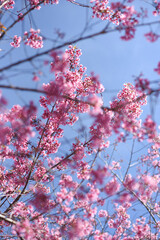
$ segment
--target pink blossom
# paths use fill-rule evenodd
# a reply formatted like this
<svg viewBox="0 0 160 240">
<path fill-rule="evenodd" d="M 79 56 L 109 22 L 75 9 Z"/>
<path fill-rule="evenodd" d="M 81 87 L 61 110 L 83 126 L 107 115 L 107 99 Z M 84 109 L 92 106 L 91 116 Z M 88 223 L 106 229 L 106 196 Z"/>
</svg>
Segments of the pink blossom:
<svg viewBox="0 0 160 240">
<path fill-rule="evenodd" d="M 77 183 L 73 181 L 72 177 L 68 175 L 62 175 L 61 180 L 60 179 L 59 184 L 66 188 L 66 187 L 71 188 L 76 188 L 78 184 Z"/>
<path fill-rule="evenodd" d="M 123 184 L 128 190 L 134 191 L 138 189 L 139 184 L 137 183 L 136 183 L 135 179 L 130 175 L 132 174 L 128 174 L 125 178 L 125 180 Z"/>
<path fill-rule="evenodd" d="M 142 77 L 142 73 L 140 76 L 135 79 L 135 84 L 136 90 L 137 90 L 144 93 L 146 92 L 148 95 L 151 91 L 150 83 L 148 79 Z"/>
<path fill-rule="evenodd" d="M 99 217 L 105 217 L 105 219 L 108 215 L 108 212 L 105 210 L 100 210 L 99 213 Z"/>
<path fill-rule="evenodd" d="M 69 239 L 74 240 L 80 238 L 78 239 L 83 238 L 90 234 L 90 231 L 91 233 L 93 227 L 92 226 L 89 222 L 84 220 L 80 218 L 77 218 L 75 219 L 71 222 L 69 227 L 68 232 Z"/>
<path fill-rule="evenodd" d="M 99 189 L 94 187 L 95 186 L 91 186 L 89 193 L 87 195 L 88 200 L 91 201 L 97 201 L 98 197 L 100 193 Z"/>
<path fill-rule="evenodd" d="M 22 237 L 23 236 L 26 240 L 30 240 L 32 236 L 33 239 L 35 239 L 35 233 L 33 229 L 32 230 L 32 225 L 28 219 L 26 219 L 21 222 L 18 222 L 13 228 L 13 234 L 17 234 L 17 235 Z"/>
<path fill-rule="evenodd" d="M 102 109 L 101 108 L 103 104 L 102 99 L 99 97 L 95 95 L 91 96 L 89 96 L 88 100 L 91 105 L 93 105 L 93 109 L 91 110 L 91 114 L 92 116 L 97 115 L 100 113 L 102 113 Z"/>
<path fill-rule="evenodd" d="M 136 29 L 132 27 L 128 27 L 126 28 L 125 29 L 125 33 L 122 37 L 121 35 L 121 39 L 126 41 L 130 40 L 134 38 Z"/>
<path fill-rule="evenodd" d="M 149 42 L 154 42 L 158 40 L 159 36 L 160 35 L 156 35 L 158 34 L 152 32 L 151 30 L 149 33 L 147 33 L 144 35 Z"/>
<path fill-rule="evenodd" d="M 23 13 L 19 13 L 18 15 L 18 19 L 22 21 L 24 20 Z"/>
<path fill-rule="evenodd" d="M 119 24 L 120 16 L 120 12 L 118 11 L 114 12 L 108 5 L 108 0 L 101 1 L 99 0 L 92 0 L 89 2 L 94 3 L 94 4 L 92 8 L 93 12 L 93 16 L 91 17 L 93 17 L 97 16 L 96 17 L 101 19 L 102 20 L 108 20 L 117 25 Z"/>
<path fill-rule="evenodd" d="M 133 230 L 135 233 L 135 239 L 142 239 L 147 237 L 148 238 L 154 239 L 156 240 L 156 238 L 151 238 L 151 230 L 149 224 L 146 223 L 145 225 L 145 223 L 142 219 L 142 221 L 138 219 L 137 219 L 135 224 L 133 224 Z"/>
<path fill-rule="evenodd" d="M 32 6 L 37 6 L 37 7 L 35 8 L 39 10 L 41 7 L 36 5 L 40 4 L 38 3 L 42 3 L 41 2 L 40 0 L 28 0 Z M 44 0 L 44 5 L 47 4 L 51 3 L 52 4 L 58 4 L 59 2 L 59 0 Z"/>
<path fill-rule="evenodd" d="M 35 73 L 32 80 L 36 82 L 40 80 L 40 79 Z"/>
<path fill-rule="evenodd" d="M 67 67 L 68 67 L 68 65 L 67 54 L 61 54 L 62 53 L 58 52 L 52 51 L 50 54 L 50 55 L 53 59 L 53 62 L 51 62 L 51 72 L 59 73 L 60 72 L 65 72 Z M 61 55 L 61 56 L 60 58 L 60 53 Z"/>
<path fill-rule="evenodd" d="M 2 93 L 0 89 L 0 108 L 1 110 L 7 105 L 7 101 L 2 94 Z"/>
<path fill-rule="evenodd" d="M 24 34 L 24 42 L 25 44 L 30 46 L 32 48 L 37 48 L 35 49 L 40 48 L 44 47 L 43 46 L 43 44 L 42 37 L 38 35 L 40 32 L 39 28 L 38 30 L 34 30 L 32 27 L 28 33 L 27 30 Z"/>
<path fill-rule="evenodd" d="M 20 47 L 21 37 L 18 37 L 16 34 L 13 39 L 13 42 L 10 43 L 11 46 L 16 48 Z"/>
<path fill-rule="evenodd" d="M 160 2 L 156 0 L 152 1 L 154 2 L 154 5 L 153 5 L 155 8 L 154 12 L 153 10 L 153 15 L 156 16 L 160 14 Z"/>
<path fill-rule="evenodd" d="M 99 230 L 96 230 L 95 232 L 94 239 L 97 240 L 112 240 L 112 236 L 106 232 L 101 233 Z"/>
<path fill-rule="evenodd" d="M 92 170 L 91 174 L 93 178 L 92 182 L 93 181 L 95 183 L 103 184 L 105 177 L 108 176 L 108 173 L 106 168 L 105 167 L 103 168 L 99 166 L 97 170 Z"/>
<path fill-rule="evenodd" d="M 160 74 L 160 63 L 159 61 L 157 68 L 154 69 L 154 71 L 156 71 L 159 76 Z"/>
<path fill-rule="evenodd" d="M 149 186 L 149 188 L 153 190 L 154 192 L 158 191 L 158 183 L 160 182 L 160 178 L 157 176 L 152 176 L 154 177 L 147 175 L 146 174 L 143 178 L 145 184 Z"/>
<path fill-rule="evenodd" d="M 150 140 L 155 138 L 156 136 L 156 123 L 153 121 L 151 116 L 150 115 L 144 120 L 143 125 L 144 127 L 143 134 L 147 134 L 148 136 L 148 141 L 150 141 Z"/>
<path fill-rule="evenodd" d="M 39 191 L 35 192 L 34 197 L 30 202 L 38 211 L 40 211 L 44 212 L 49 210 L 50 209 L 50 205 L 49 202 L 50 196 L 45 194 L 45 193 L 42 192 L 42 190 L 37 190 Z"/>
<path fill-rule="evenodd" d="M 113 179 L 107 183 L 104 189 L 104 191 L 109 195 L 113 195 L 117 193 L 115 192 L 118 192 L 120 188 L 120 185 L 115 178 Z"/>
</svg>

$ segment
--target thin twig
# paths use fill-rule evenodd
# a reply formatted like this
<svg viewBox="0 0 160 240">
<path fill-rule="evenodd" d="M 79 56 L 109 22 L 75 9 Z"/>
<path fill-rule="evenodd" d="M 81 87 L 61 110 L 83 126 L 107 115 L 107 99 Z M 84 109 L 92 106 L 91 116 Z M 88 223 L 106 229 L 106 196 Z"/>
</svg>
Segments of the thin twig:
<svg viewBox="0 0 160 240">
<path fill-rule="evenodd" d="M 125 181 L 125 179 L 128 173 L 131 163 L 133 155 L 134 146 L 135 142 L 135 139 L 133 139 L 132 147 L 131 151 L 130 158 L 127 169 L 124 176 L 123 181 Z"/>
</svg>

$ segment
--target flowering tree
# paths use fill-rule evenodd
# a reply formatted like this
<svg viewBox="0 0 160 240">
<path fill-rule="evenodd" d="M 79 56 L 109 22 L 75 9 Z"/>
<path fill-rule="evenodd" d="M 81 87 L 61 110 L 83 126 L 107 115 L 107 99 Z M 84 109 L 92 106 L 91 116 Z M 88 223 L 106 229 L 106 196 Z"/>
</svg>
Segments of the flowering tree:
<svg viewBox="0 0 160 240">
<path fill-rule="evenodd" d="M 13 50 L 15 59 L 11 64 L 6 63 L 0 68 L 1 89 L 9 89 L 5 95 L 1 90 L 0 103 L 0 219 L 0 233 L 1 239 L 41 240 L 80 239 L 111 240 L 158 240 L 160 236 L 160 198 L 159 194 L 160 170 L 159 156 L 160 140 L 157 123 L 153 120 L 153 115 L 142 116 L 142 107 L 147 104 L 149 95 L 157 101 L 160 89 L 159 81 L 151 82 L 141 74 L 135 78 L 135 84 L 125 83 L 117 95 L 108 105 L 104 104 L 103 96 L 104 88 L 95 73 L 88 74 L 85 67 L 80 63 L 81 50 L 75 45 L 80 41 L 115 31 L 119 32 L 121 40 L 132 40 L 138 27 L 149 26 L 159 23 L 160 1 L 148 1 L 148 11 L 152 10 L 150 16 L 142 4 L 136 11 L 136 1 L 132 0 L 111 1 L 103 0 L 80 1 L 68 0 L 68 4 L 73 5 L 78 8 L 88 9 L 92 18 L 101 20 L 106 24 L 101 31 L 89 33 L 89 25 L 85 30 L 86 34 L 77 37 L 69 41 L 64 41 L 64 34 L 59 30 L 55 31 L 56 38 L 62 42 L 48 49 L 44 49 L 47 38 L 42 35 L 39 29 L 33 28 L 34 20 L 31 14 L 41 10 L 41 8 L 52 7 L 59 3 L 58 0 L 33 0 L 21 1 L 22 5 L 17 1 L 7 0 L 0 0 L 1 20 L 0 26 L 1 52 L 1 60 L 7 58 Z M 13 78 L 12 69 L 18 69 L 18 73 L 24 75 L 23 67 L 25 63 L 32 66 L 30 87 L 10 84 L 9 78 Z M 7 104 L 7 95 L 10 90 L 22 91 L 31 93 L 32 101 L 22 106 L 17 104 L 11 107 Z M 126 145 L 128 141 L 131 147 L 130 155 L 125 161 L 118 156 L 114 159 L 113 154 L 119 146 Z M 151 30 L 145 33 L 146 40 L 153 42 L 157 41 L 160 36 Z M 34 52 L 27 52 L 25 57 L 17 60 L 17 51 L 22 48 L 28 48 L 33 48 Z M 43 73 L 45 77 L 52 74 L 52 81 L 44 83 L 40 81 Z M 160 61 L 154 71 L 160 76 Z M 35 94 L 40 95 L 38 105 L 34 102 Z M 28 31 L 24 28 L 28 18 L 30 27 Z M 87 115 L 89 117 L 86 124 L 82 123 Z M 22 23 L 22 34 L 18 33 Z M 52 43 L 56 40 L 51 38 Z M 39 86 L 34 83 L 40 82 Z M 156 84 L 153 89 L 152 83 Z"/>
</svg>

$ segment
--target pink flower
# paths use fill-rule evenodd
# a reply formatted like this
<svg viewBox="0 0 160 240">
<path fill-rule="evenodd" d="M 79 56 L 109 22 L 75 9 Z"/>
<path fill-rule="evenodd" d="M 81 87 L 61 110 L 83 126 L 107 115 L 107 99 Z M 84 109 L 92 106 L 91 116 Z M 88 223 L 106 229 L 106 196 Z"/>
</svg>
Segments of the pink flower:
<svg viewBox="0 0 160 240">
<path fill-rule="evenodd" d="M 159 2 L 156 0 L 154 0 L 154 4 L 153 5 L 155 8 L 154 12 L 153 10 L 153 15 L 156 16 L 160 14 L 160 2 Z"/>
<path fill-rule="evenodd" d="M 127 187 L 125 188 L 131 191 L 133 191 L 137 190 L 139 184 L 137 183 L 136 183 L 135 179 L 132 178 L 131 174 L 130 174 L 126 176 L 125 179 L 124 184 L 123 182 L 124 187 Z"/>
<path fill-rule="evenodd" d="M 28 0 L 32 6 L 36 6 L 38 7 L 35 8 L 38 10 L 40 10 L 41 6 L 37 6 L 39 3 L 40 3 L 40 0 Z"/>
<path fill-rule="evenodd" d="M 143 175 L 143 180 L 146 186 L 147 185 L 148 185 L 150 189 L 154 191 L 154 192 L 158 191 L 158 183 L 160 182 L 160 178 L 156 176 L 153 177 L 149 175 L 145 175 L 144 177 Z"/>
<path fill-rule="evenodd" d="M 121 36 L 121 39 L 126 41 L 130 40 L 134 38 L 136 29 L 132 27 L 127 27 L 125 30 L 125 35 Z"/>
<path fill-rule="evenodd" d="M 24 34 L 24 38 L 25 44 L 30 46 L 32 48 L 39 49 L 37 48 L 42 48 L 43 46 L 43 44 L 42 37 L 38 35 L 40 32 L 39 28 L 38 30 L 34 30 L 32 27 L 28 33 L 27 30 Z"/>
<path fill-rule="evenodd" d="M 34 198 L 34 199 L 29 202 L 34 205 L 37 210 L 45 212 L 46 211 L 50 209 L 49 201 L 50 197 L 50 196 L 42 192 L 44 191 L 41 190 L 39 190 L 35 193 Z"/>
<path fill-rule="evenodd" d="M 24 20 L 23 13 L 19 13 L 18 15 L 18 19 L 22 21 Z"/>
<path fill-rule="evenodd" d="M 120 185 L 115 178 L 113 179 L 109 182 L 107 184 L 104 189 L 105 191 L 108 195 L 112 195 L 116 194 L 117 190 L 118 192 L 120 188 Z"/>
<path fill-rule="evenodd" d="M 32 79 L 32 80 L 36 82 L 40 80 L 40 78 L 35 74 Z"/>
<path fill-rule="evenodd" d="M 158 34 L 152 32 L 151 30 L 149 33 L 147 33 L 144 35 L 149 42 L 154 42 L 158 40 L 159 36 L 160 35 L 156 35 Z"/>
<path fill-rule="evenodd" d="M 92 170 L 91 174 L 93 178 L 92 182 L 93 181 L 95 183 L 103 184 L 105 177 L 108 176 L 107 169 L 105 167 L 103 168 L 99 166 L 97 170 Z"/>
<path fill-rule="evenodd" d="M 138 76 L 135 80 L 135 86 L 138 91 L 145 93 L 146 91 L 146 93 L 150 93 L 151 92 L 150 83 L 148 79 L 142 78 L 142 74 L 139 75 L 141 76 Z"/>
<path fill-rule="evenodd" d="M 28 0 L 32 6 L 36 6 L 38 7 L 35 8 L 38 10 L 40 10 L 41 6 L 38 6 L 37 5 L 42 2 L 39 0 Z M 44 5 L 47 4 L 51 3 L 52 4 L 58 4 L 59 2 L 59 0 L 44 0 Z"/>
<path fill-rule="evenodd" d="M 13 42 L 10 43 L 11 46 L 16 48 L 20 47 L 21 37 L 18 37 L 16 34 L 13 39 Z"/>
<path fill-rule="evenodd" d="M 99 213 L 99 217 L 107 217 L 108 216 L 108 212 L 105 210 L 100 210 Z"/>
<path fill-rule="evenodd" d="M 159 61 L 157 68 L 154 69 L 155 73 L 156 71 L 159 76 L 160 74 L 160 63 Z"/>
<path fill-rule="evenodd" d="M 92 17 L 94 18 L 96 15 L 96 17 L 101 19 L 102 20 L 108 20 L 117 25 L 119 24 L 120 16 L 120 12 L 118 11 L 114 12 L 110 7 L 111 6 L 108 6 L 109 1 L 107 0 L 102 0 L 104 1 L 98 0 L 92 0 L 89 2 L 94 3 L 93 8 L 92 6 L 93 13 Z"/>
<path fill-rule="evenodd" d="M 68 66 L 67 54 L 62 54 L 61 53 L 61 52 L 52 51 L 50 54 L 50 55 L 53 59 L 53 61 L 51 63 L 51 72 L 59 73 L 60 72 L 65 72 Z M 60 56 L 59 56 L 60 54 L 62 55 Z"/>
<path fill-rule="evenodd" d="M 80 218 L 76 218 L 78 219 L 74 219 L 70 224 L 68 231 L 68 235 L 69 239 L 74 240 L 79 239 L 83 239 L 81 238 L 85 239 L 85 237 L 91 233 L 93 227 L 92 226 L 90 222 Z"/>
</svg>

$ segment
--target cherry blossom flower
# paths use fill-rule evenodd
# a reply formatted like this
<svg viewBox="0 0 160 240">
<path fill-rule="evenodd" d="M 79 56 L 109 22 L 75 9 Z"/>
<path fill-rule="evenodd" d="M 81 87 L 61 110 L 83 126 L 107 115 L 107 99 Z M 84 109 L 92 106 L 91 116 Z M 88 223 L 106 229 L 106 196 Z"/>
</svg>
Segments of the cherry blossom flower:
<svg viewBox="0 0 160 240">
<path fill-rule="evenodd" d="M 160 63 L 159 61 L 157 68 L 154 69 L 155 73 L 156 71 L 159 76 L 160 74 Z"/>
<path fill-rule="evenodd" d="M 120 185 L 115 178 L 113 179 L 107 183 L 104 189 L 104 191 L 109 195 L 113 195 L 117 193 L 115 192 L 118 192 L 120 188 Z"/>
<path fill-rule="evenodd" d="M 119 22 L 121 14 L 119 11 L 114 12 L 108 5 L 108 0 L 100 1 L 102 0 L 92 0 L 89 2 L 94 3 L 94 6 L 92 8 L 93 12 L 93 16 L 91 17 L 93 17 L 97 16 L 96 17 L 101 19 L 102 20 L 108 20 L 117 25 L 119 24 Z"/>
<path fill-rule="evenodd" d="M 147 33 L 144 35 L 149 42 L 154 42 L 158 40 L 159 36 L 160 35 L 156 35 L 158 34 L 152 32 L 151 30 L 149 33 Z"/>
<path fill-rule="evenodd" d="M 10 43 L 11 46 L 16 48 L 20 47 L 21 37 L 18 37 L 16 34 L 13 39 L 13 42 Z"/>
<path fill-rule="evenodd" d="M 40 32 L 39 28 L 38 30 L 34 30 L 32 27 L 28 33 L 27 30 L 24 34 L 24 38 L 23 36 L 24 42 L 25 44 L 30 46 L 32 48 L 36 48 L 34 49 L 41 48 L 43 47 L 43 44 L 42 37 L 38 35 Z"/>
</svg>

